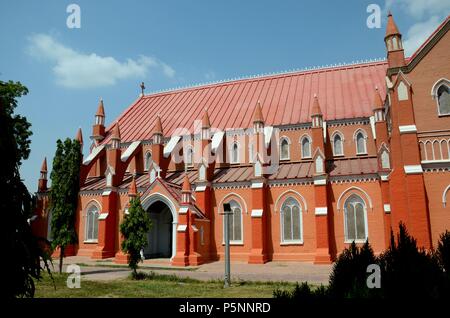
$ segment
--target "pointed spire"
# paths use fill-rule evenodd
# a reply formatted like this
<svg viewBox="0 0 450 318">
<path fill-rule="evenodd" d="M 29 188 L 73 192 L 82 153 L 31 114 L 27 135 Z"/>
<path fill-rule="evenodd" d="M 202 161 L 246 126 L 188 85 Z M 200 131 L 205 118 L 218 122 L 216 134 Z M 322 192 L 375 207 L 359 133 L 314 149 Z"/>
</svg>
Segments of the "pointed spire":
<svg viewBox="0 0 450 318">
<path fill-rule="evenodd" d="M 105 117 L 105 113 L 104 108 L 103 99 L 101 98 L 99 102 L 98 108 L 97 111 L 96 116 Z"/>
<path fill-rule="evenodd" d="M 185 171 L 184 176 L 182 190 L 182 192 L 191 192 L 191 185 L 188 177 L 186 172 Z"/>
<path fill-rule="evenodd" d="M 264 117 L 263 119 L 262 109 L 260 101 L 258 101 L 254 112 L 253 119 L 253 123 L 264 123 Z"/>
<path fill-rule="evenodd" d="M 120 129 L 119 124 L 118 120 L 115 125 L 112 132 L 112 136 L 111 139 L 120 140 L 121 140 Z"/>
<path fill-rule="evenodd" d="M 162 135 L 163 133 L 161 121 L 159 114 L 158 113 L 156 120 L 153 131 L 153 135 L 156 134 L 160 134 Z"/>
<path fill-rule="evenodd" d="M 386 32 L 385 38 L 392 35 L 401 35 L 401 34 L 398 29 L 394 20 L 391 12 L 389 11 L 388 15 L 388 19 L 387 23 Z"/>
<path fill-rule="evenodd" d="M 45 157 L 43 162 L 41 168 L 40 172 L 46 173 L 47 171 L 47 162 L 46 157 Z"/>
<path fill-rule="evenodd" d="M 315 116 L 319 115 L 322 116 L 322 114 L 318 99 L 317 95 L 315 93 L 314 96 L 313 103 L 311 111 L 311 116 Z"/>
<path fill-rule="evenodd" d="M 207 108 L 205 108 L 202 120 L 202 128 L 210 128 L 210 122 L 208 113 Z"/>
<path fill-rule="evenodd" d="M 129 187 L 128 194 L 129 197 L 136 197 L 137 195 L 137 188 L 136 183 L 134 175 L 133 177 Z"/>
<path fill-rule="evenodd" d="M 378 87 L 375 87 L 375 90 L 372 105 L 374 110 L 378 109 L 382 109 L 384 106 L 384 104 L 378 89 Z"/>
<path fill-rule="evenodd" d="M 76 138 L 77 142 L 78 140 L 80 144 L 83 145 L 83 141 L 82 130 L 80 126 L 77 131 Z"/>
</svg>

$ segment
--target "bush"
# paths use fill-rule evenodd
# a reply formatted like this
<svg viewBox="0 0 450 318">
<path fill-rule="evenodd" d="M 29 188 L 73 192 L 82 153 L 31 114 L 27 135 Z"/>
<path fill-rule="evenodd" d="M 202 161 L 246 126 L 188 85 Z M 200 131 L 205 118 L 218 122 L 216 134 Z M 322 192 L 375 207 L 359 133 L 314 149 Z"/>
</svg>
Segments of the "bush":
<svg viewBox="0 0 450 318">
<path fill-rule="evenodd" d="M 386 298 L 390 299 L 403 298 L 415 299 L 420 298 L 445 298 L 450 296 L 450 232 L 447 231 L 441 235 L 436 252 L 428 252 L 417 247 L 417 242 L 408 232 L 405 225 L 400 223 L 396 241 L 391 231 L 391 246 L 377 258 L 374 254 L 368 241 L 360 248 L 353 242 L 338 258 L 333 267 L 328 286 L 322 286 L 313 290 L 307 283 L 297 284 L 293 291 L 274 290 L 274 297 L 284 299 L 307 300 L 354 298 Z M 367 267 L 371 264 L 376 264 L 380 266 L 381 274 L 381 288 L 371 289 L 367 287 Z"/>
<path fill-rule="evenodd" d="M 291 291 L 282 290 L 276 289 L 273 294 L 274 298 L 283 299 L 287 300 L 292 299 L 304 301 L 308 301 L 325 299 L 329 297 L 328 288 L 322 285 L 315 289 L 311 289 L 307 282 L 302 282 L 301 285 L 297 283 L 294 289 Z"/>
<path fill-rule="evenodd" d="M 379 258 L 378 262 L 381 268 L 382 286 L 382 291 L 383 297 L 389 298 L 408 297 L 414 297 L 435 298 L 440 296 L 442 290 L 443 274 L 434 256 L 430 253 L 418 248 L 415 239 L 410 236 L 404 224 L 400 223 L 398 236 L 396 243 L 391 232 L 391 245 Z"/>
<path fill-rule="evenodd" d="M 441 234 L 436 253 L 437 260 L 442 269 L 450 279 L 450 233 L 447 229 L 445 233 Z"/>
<path fill-rule="evenodd" d="M 353 241 L 349 248 L 346 248 L 338 258 L 334 265 L 329 281 L 329 291 L 332 296 L 338 298 L 353 298 L 368 297 L 370 293 L 375 292 L 368 288 L 366 283 L 367 277 L 367 267 L 371 264 L 376 264 L 376 258 L 372 248 L 367 240 L 360 249 Z"/>
</svg>

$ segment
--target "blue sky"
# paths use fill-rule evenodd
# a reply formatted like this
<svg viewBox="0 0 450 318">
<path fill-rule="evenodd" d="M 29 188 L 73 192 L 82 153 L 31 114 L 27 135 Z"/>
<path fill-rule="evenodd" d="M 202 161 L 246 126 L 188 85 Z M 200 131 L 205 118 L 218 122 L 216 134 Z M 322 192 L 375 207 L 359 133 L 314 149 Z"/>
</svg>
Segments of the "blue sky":
<svg viewBox="0 0 450 318">
<path fill-rule="evenodd" d="M 85 154 L 88 149 L 90 132 L 99 98 L 104 98 L 107 125 L 138 97 L 140 81 L 145 81 L 146 92 L 249 75 L 384 57 L 385 14 L 388 8 L 392 10 L 408 52 L 412 52 L 450 12 L 450 0 L 316 1 L 207 0 L 187 1 L 99 1 L 8 1 L 0 0 L 0 32 L 3 47 L 0 51 L 0 79 L 20 81 L 29 88 L 30 94 L 21 99 L 18 111 L 30 120 L 33 132 L 30 158 L 22 164 L 21 173 L 29 190 L 35 192 L 42 159 L 47 156 L 50 168 L 57 138 L 74 137 L 78 127 L 82 127 L 85 143 Z M 369 29 L 366 24 L 368 4 L 380 5 L 383 17 L 380 29 Z M 66 24 L 67 6 L 75 2 L 81 9 L 81 29 L 69 29 Z"/>
</svg>

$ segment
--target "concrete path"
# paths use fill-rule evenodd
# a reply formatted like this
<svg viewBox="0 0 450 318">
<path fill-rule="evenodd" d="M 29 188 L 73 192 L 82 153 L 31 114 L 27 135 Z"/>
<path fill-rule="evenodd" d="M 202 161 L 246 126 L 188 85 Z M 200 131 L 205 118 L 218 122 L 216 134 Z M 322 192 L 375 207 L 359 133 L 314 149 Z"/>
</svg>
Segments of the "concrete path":
<svg viewBox="0 0 450 318">
<path fill-rule="evenodd" d="M 307 281 L 313 284 L 327 284 L 332 265 L 316 265 L 306 262 L 270 262 L 263 265 L 252 265 L 242 262 L 232 262 L 231 267 L 231 272 L 232 280 L 259 281 L 282 281 L 297 282 Z M 140 271 L 150 272 L 152 271 L 158 274 L 176 275 L 180 277 L 188 277 L 200 280 L 205 280 L 223 279 L 224 267 L 224 262 L 220 261 L 201 265 L 196 267 L 181 268 L 170 266 L 168 259 L 146 261 L 138 267 Z M 77 264 L 81 266 L 82 274 L 84 279 L 100 281 L 124 279 L 129 275 L 130 271 L 126 265 L 117 265 L 111 260 L 96 261 L 86 257 L 75 256 L 65 258 L 64 263 L 66 266 L 70 264 Z M 56 271 L 59 263 L 55 260 L 54 265 Z"/>
</svg>

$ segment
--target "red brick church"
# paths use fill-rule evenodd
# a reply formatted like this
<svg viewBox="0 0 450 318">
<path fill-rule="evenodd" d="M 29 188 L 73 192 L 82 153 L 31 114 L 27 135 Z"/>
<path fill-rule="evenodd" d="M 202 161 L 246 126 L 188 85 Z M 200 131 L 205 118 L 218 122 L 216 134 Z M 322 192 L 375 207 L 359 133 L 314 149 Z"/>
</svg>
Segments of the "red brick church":
<svg viewBox="0 0 450 318">
<path fill-rule="evenodd" d="M 232 259 L 256 263 L 271 261 L 312 261 L 316 263 L 330 263 L 350 242 L 364 243 L 368 238 L 376 253 L 388 247 L 391 228 L 395 231 L 402 220 L 424 248 L 434 247 L 441 233 L 450 228 L 450 115 L 450 16 L 445 20 L 411 57 L 405 59 L 401 34 L 389 13 L 385 40 L 387 60 L 321 68 L 229 81 L 145 95 L 143 84 L 141 96 L 106 128 L 104 102 L 100 100 L 92 131 L 90 153 L 83 158 L 76 225 L 79 242 L 69 253 L 98 259 L 111 258 L 123 263 L 127 258 L 120 250 L 121 237 L 118 226 L 127 213 L 130 197 L 140 196 L 143 207 L 150 215 L 153 225 L 148 235 L 148 245 L 143 251 L 145 258 L 168 258 L 176 266 L 195 265 L 224 258 L 223 203 L 231 205 L 230 232 Z M 36 231 L 49 238 L 51 213 L 47 197 L 47 168 L 44 160 L 38 190 L 38 219 L 33 223 Z M 83 143 L 80 130 L 76 137 Z"/>
</svg>

